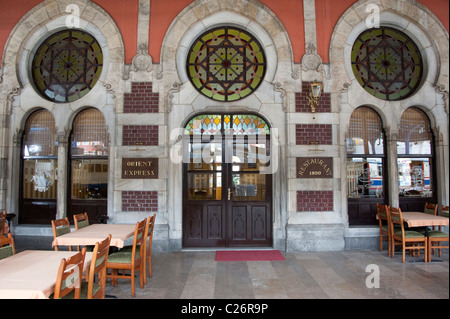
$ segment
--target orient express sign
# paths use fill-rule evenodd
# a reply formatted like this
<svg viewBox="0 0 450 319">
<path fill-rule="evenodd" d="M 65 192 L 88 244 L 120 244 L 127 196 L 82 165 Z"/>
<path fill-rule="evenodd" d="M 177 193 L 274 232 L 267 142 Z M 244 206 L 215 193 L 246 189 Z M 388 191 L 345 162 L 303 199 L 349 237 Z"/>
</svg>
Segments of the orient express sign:
<svg viewBox="0 0 450 319">
<path fill-rule="evenodd" d="M 122 179 L 158 179 L 158 158 L 122 158 Z"/>
<path fill-rule="evenodd" d="M 319 157 L 315 158 L 297 158 L 297 178 L 333 178 L 333 158 L 329 157 Z"/>
</svg>

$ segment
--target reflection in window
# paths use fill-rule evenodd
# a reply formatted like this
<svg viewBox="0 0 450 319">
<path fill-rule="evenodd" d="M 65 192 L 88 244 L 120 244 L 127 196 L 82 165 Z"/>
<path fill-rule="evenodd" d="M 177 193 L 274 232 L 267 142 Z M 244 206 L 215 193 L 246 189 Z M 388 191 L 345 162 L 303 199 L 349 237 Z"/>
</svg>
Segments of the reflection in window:
<svg viewBox="0 0 450 319">
<path fill-rule="evenodd" d="M 384 174 L 384 136 L 381 119 L 376 112 L 367 107 L 360 107 L 354 111 L 351 117 L 348 134 L 346 139 L 347 153 L 347 183 L 348 187 L 347 191 L 348 197 L 353 198 L 369 197 L 384 198 L 384 192 L 383 178 Z"/>
<path fill-rule="evenodd" d="M 222 175 L 221 171 L 216 173 L 188 173 L 188 200 L 222 200 Z"/>
<path fill-rule="evenodd" d="M 420 110 L 416 108 L 409 108 L 403 113 L 400 124 L 399 135 L 399 139 L 397 144 L 398 160 L 398 175 L 400 192 L 400 196 L 411 197 L 432 197 L 433 188 L 432 185 L 432 139 L 433 139 L 429 121 L 426 115 Z"/>
<path fill-rule="evenodd" d="M 232 174 L 233 186 L 232 193 L 233 195 L 232 200 L 239 201 L 266 201 L 266 179 L 264 175 L 258 174 Z"/>
<path fill-rule="evenodd" d="M 71 195 L 72 199 L 105 199 L 107 195 L 108 167 L 108 136 L 104 119 L 100 111 L 91 108 L 81 112 L 75 119 L 71 139 L 71 175 Z"/>
<path fill-rule="evenodd" d="M 55 140 L 56 132 L 54 119 L 51 113 L 45 110 L 40 110 L 33 113 L 27 121 L 24 134 L 23 145 L 23 198 L 28 199 L 56 199 L 57 185 L 57 144 Z"/>
<path fill-rule="evenodd" d="M 72 199 L 107 199 L 107 188 L 108 166 L 108 160 L 96 159 L 81 159 L 72 161 Z"/>
</svg>

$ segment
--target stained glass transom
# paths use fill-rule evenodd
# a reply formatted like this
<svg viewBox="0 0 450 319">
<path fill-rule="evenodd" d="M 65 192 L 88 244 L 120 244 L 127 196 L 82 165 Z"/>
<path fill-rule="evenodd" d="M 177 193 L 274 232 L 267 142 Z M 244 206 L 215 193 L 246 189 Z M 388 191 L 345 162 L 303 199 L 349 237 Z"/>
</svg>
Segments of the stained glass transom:
<svg viewBox="0 0 450 319">
<path fill-rule="evenodd" d="M 423 73 L 423 66 L 422 57 L 420 51 L 414 42 L 404 33 L 389 27 L 383 27 L 370 29 L 360 34 L 353 46 L 351 57 L 352 68 L 355 76 L 360 85 L 370 94 L 380 99 L 393 101 L 404 99 L 413 94 L 420 84 Z"/>
<path fill-rule="evenodd" d="M 242 135 L 270 135 L 270 128 L 266 121 L 257 115 L 245 114 L 231 115 L 227 114 L 223 115 L 216 115 L 204 114 L 195 117 L 189 121 L 185 129 L 185 135 L 215 135 L 219 134 Z"/>
<path fill-rule="evenodd" d="M 263 80 L 266 70 L 266 59 L 262 46 L 257 39 L 247 32 L 238 28 L 232 27 L 221 27 L 207 31 L 196 40 L 190 49 L 187 60 L 187 73 L 192 83 L 200 93 L 214 100 L 227 102 L 239 100 L 246 97 L 255 91 L 259 86 Z"/>
<path fill-rule="evenodd" d="M 37 89 L 43 96 L 52 101 L 59 103 L 66 103 L 75 101 L 88 94 L 98 81 L 102 71 L 103 65 L 103 56 L 101 48 L 98 42 L 88 33 L 78 30 L 65 30 L 57 33 L 46 39 L 37 50 L 32 63 L 32 75 L 34 83 Z"/>
</svg>

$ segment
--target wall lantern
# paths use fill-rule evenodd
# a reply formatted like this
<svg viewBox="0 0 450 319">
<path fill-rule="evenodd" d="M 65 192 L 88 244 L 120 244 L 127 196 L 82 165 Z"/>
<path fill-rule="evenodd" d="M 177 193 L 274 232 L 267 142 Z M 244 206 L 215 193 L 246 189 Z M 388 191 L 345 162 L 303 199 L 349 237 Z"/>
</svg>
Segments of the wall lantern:
<svg viewBox="0 0 450 319">
<path fill-rule="evenodd" d="M 310 85 L 310 90 L 308 98 L 308 103 L 311 108 L 312 113 L 315 113 L 316 109 L 318 106 L 318 100 L 320 99 L 323 89 L 323 84 L 319 82 L 315 81 Z"/>
</svg>

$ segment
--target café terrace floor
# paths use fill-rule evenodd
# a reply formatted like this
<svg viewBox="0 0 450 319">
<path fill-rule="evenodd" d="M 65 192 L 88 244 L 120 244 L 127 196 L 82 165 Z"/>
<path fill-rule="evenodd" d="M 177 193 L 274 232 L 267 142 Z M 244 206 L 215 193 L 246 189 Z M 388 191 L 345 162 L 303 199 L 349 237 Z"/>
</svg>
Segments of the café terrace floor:
<svg viewBox="0 0 450 319">
<path fill-rule="evenodd" d="M 152 262 L 153 277 L 149 278 L 144 289 L 140 288 L 138 275 L 136 279 L 136 299 L 348 299 L 449 299 L 449 254 L 447 249 L 442 252 L 442 257 L 432 256 L 432 260 L 441 260 L 439 262 L 426 263 L 418 261 L 420 258 L 407 255 L 405 264 L 401 263 L 401 252 L 396 252 L 395 258 L 387 257 L 387 251 L 380 252 L 375 250 L 327 252 L 309 252 L 283 253 L 285 261 L 225 261 L 215 262 L 215 251 L 186 251 L 167 253 L 153 253 Z M 112 287 L 108 280 L 106 293 L 120 299 L 132 299 L 130 280 L 119 280 L 118 286 Z M 368 276 L 373 275 L 374 264 L 379 270 L 379 288 L 368 288 L 365 283 Z M 369 277 L 368 284 L 376 282 Z"/>
</svg>

